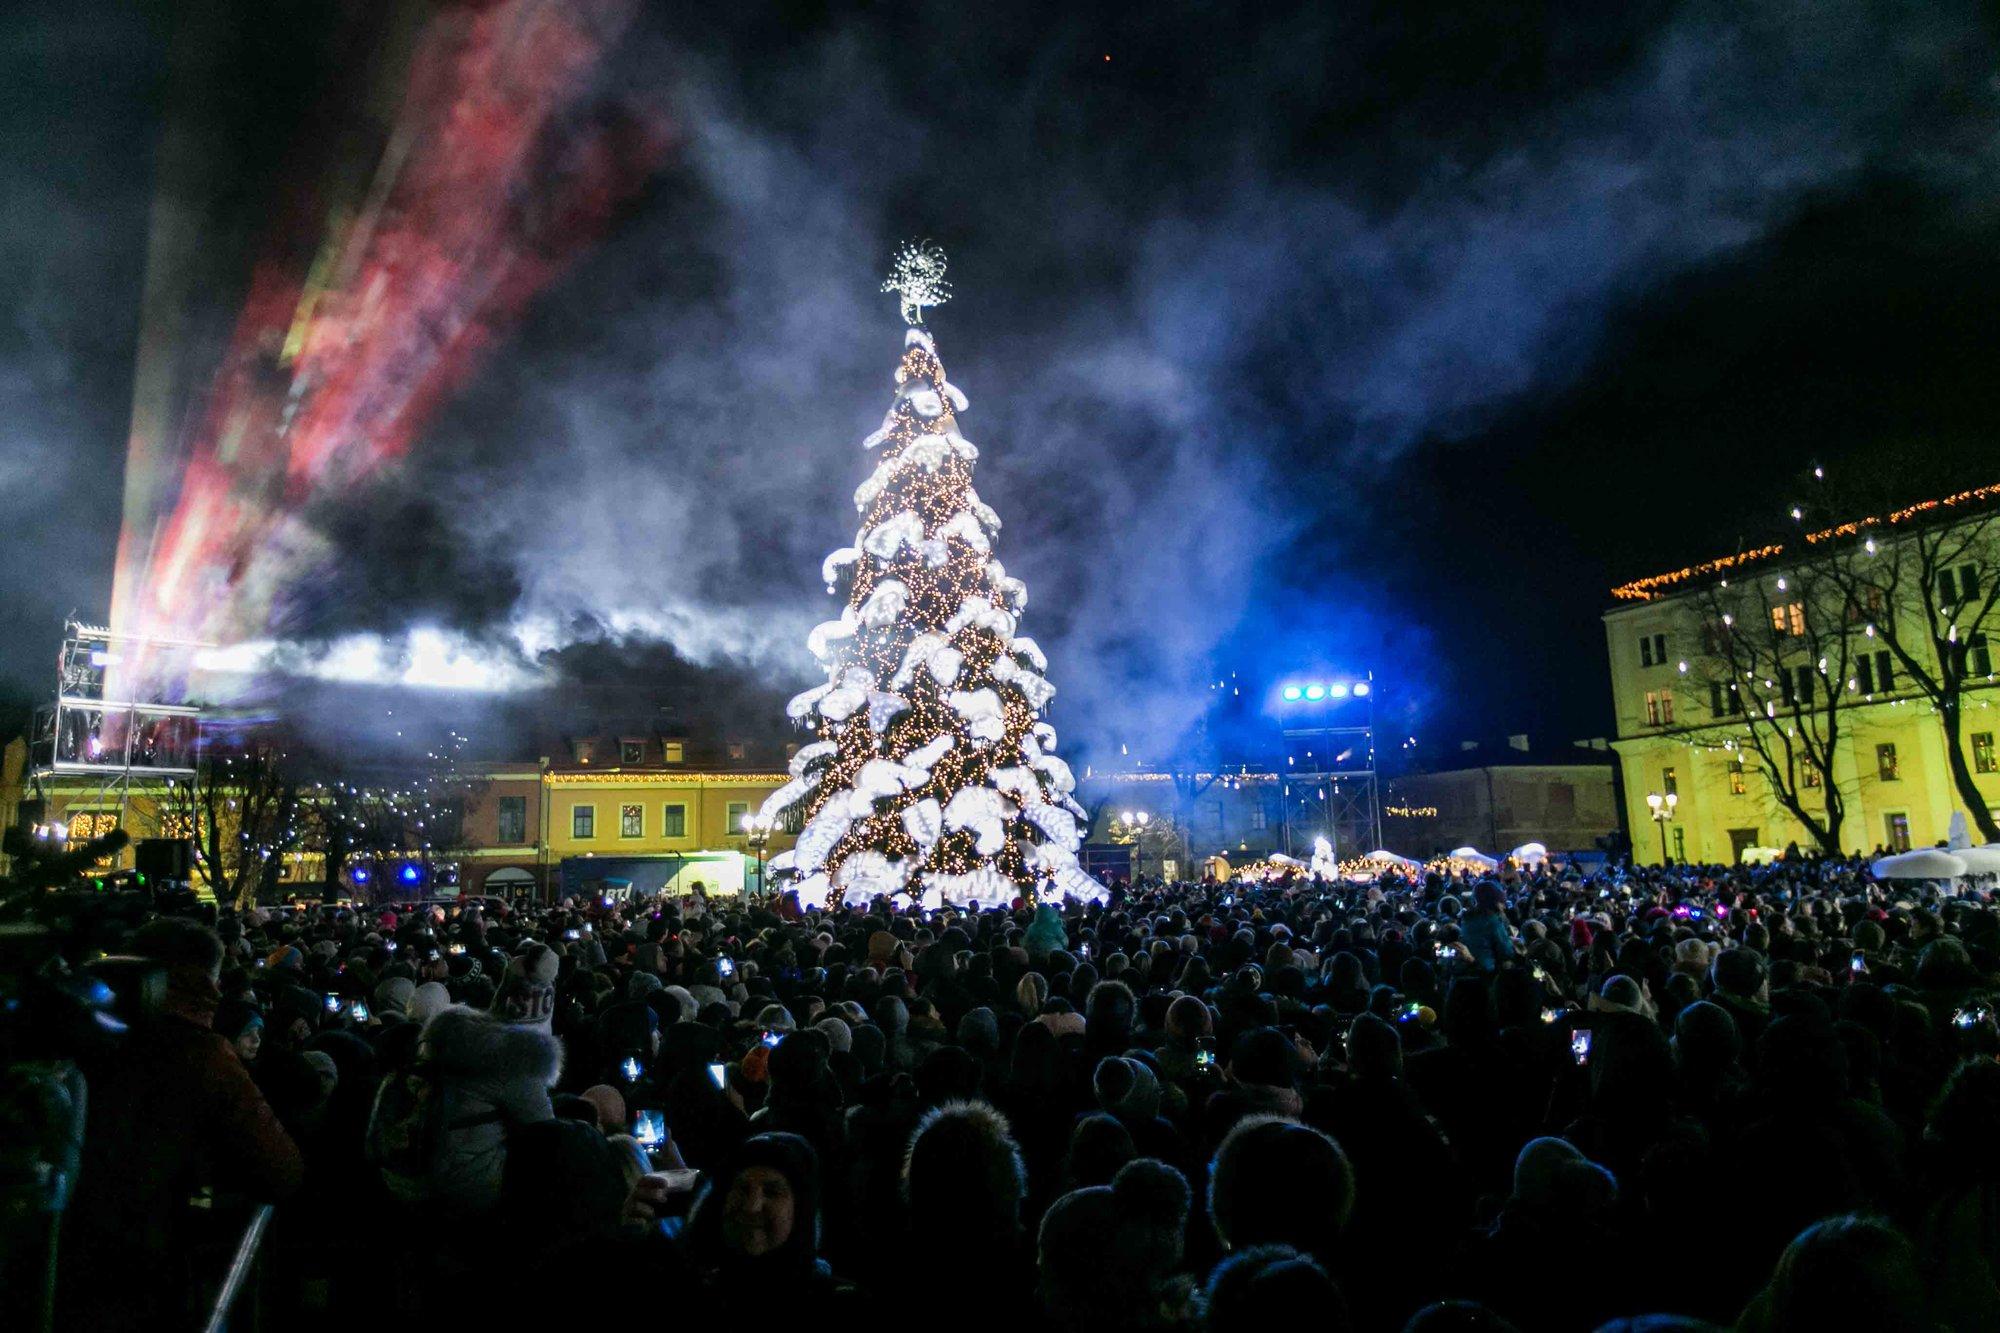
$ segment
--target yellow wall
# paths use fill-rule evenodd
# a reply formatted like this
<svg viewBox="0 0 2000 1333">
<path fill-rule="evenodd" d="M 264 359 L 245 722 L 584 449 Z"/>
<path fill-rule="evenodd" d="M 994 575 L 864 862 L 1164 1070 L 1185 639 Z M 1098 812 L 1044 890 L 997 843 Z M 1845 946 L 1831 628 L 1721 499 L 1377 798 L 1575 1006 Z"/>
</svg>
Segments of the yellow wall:
<svg viewBox="0 0 2000 1333">
<path fill-rule="evenodd" d="M 1752 751 L 1743 753 L 1745 793 L 1731 791 L 1729 765 L 1734 756 L 1718 747 L 1731 730 L 1729 719 L 1711 717 L 1706 686 L 1688 683 L 1699 678 L 1699 629 L 1691 603 L 1683 596 L 1616 609 L 1605 616 L 1608 649 L 1626 812 L 1636 860 L 1655 865 L 1661 858 L 1661 839 L 1645 796 L 1663 790 L 1663 768 L 1675 768 L 1679 805 L 1667 828 L 1668 854 L 1706 863 L 1731 861 L 1731 829 L 1755 829 L 1758 844 L 1782 848 L 1792 841 L 1809 850 L 1815 845 L 1803 827 L 1776 801 Z M 1897 671 L 1897 689 L 1851 702 L 1839 712 L 1842 735 L 1832 778 L 1847 797 L 1841 840 L 1844 851 L 1867 851 L 1889 843 L 1888 818 L 1896 813 L 1907 817 L 1912 848 L 1943 842 L 1957 799 L 1947 766 L 1942 729 L 1931 705 L 1911 689 L 1906 672 Z M 2000 682 L 1991 677 L 1967 696 L 1964 731 L 1969 766 L 1973 733 L 2000 733 Z M 1674 725 L 1649 723 L 1644 695 L 1665 688 L 1675 692 Z M 1900 779 L 1884 782 L 1878 775 L 1876 745 L 1896 745 Z M 1664 664 L 1643 665 L 1640 641 L 1656 632 L 1668 636 Z M 1975 776 L 1989 807 L 2000 810 L 2000 773 Z M 1690 676 L 1678 670 L 1683 659 L 1696 667 Z"/>
</svg>

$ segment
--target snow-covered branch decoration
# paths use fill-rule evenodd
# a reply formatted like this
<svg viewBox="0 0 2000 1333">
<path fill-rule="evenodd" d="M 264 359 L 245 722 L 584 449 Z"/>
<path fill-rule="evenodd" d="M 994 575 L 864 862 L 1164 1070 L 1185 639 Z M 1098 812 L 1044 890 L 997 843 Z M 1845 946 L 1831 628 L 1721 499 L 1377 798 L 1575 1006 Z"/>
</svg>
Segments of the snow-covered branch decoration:
<svg viewBox="0 0 2000 1333">
<path fill-rule="evenodd" d="M 929 241 L 906 243 L 898 250 L 890 277 L 885 281 L 881 291 L 899 294 L 903 318 L 910 325 L 922 325 L 924 309 L 941 305 L 951 300 L 951 287 L 945 277 L 946 257 L 941 248 Z"/>
</svg>

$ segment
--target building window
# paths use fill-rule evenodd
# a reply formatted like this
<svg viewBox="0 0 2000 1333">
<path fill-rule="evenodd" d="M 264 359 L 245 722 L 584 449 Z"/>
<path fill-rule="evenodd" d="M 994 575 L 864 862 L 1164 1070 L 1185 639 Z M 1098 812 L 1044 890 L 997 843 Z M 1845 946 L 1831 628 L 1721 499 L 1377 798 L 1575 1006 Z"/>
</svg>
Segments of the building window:
<svg viewBox="0 0 2000 1333">
<path fill-rule="evenodd" d="M 1735 795 L 1742 795 L 1746 793 L 1747 785 L 1744 763 L 1740 757 L 1732 759 L 1729 765 L 1729 784 L 1731 793 Z"/>
<path fill-rule="evenodd" d="M 1214 819 L 1213 836 L 1220 839 L 1226 836 L 1226 808 L 1219 802 L 1213 807 Z"/>
<path fill-rule="evenodd" d="M 504 844 L 518 844 L 526 841 L 526 796 L 500 796 L 497 803 L 497 842 Z"/>
<path fill-rule="evenodd" d="M 1808 759 L 1802 766 L 1802 784 L 1805 789 L 1818 789 L 1822 784 L 1822 779 L 1819 767 Z"/>
<path fill-rule="evenodd" d="M 1881 743 L 1876 746 L 1878 777 L 1883 781 L 1896 781 L 1900 778 L 1897 748 L 1894 743 Z"/>
<path fill-rule="evenodd" d="M 732 761 L 742 761 L 746 754 L 746 747 L 744 742 L 738 741 L 727 742 L 727 756 Z"/>
<path fill-rule="evenodd" d="M 665 740 L 663 744 L 664 762 L 670 764 L 679 764 L 684 762 L 684 742 L 677 740 Z"/>
<path fill-rule="evenodd" d="M 663 806 L 662 827 L 662 836 L 671 840 L 686 837 L 686 806 L 682 803 L 668 803 Z"/>
<path fill-rule="evenodd" d="M 1862 694 L 1893 691 L 1895 681 L 1893 656 L 1888 650 L 1881 650 L 1871 655 L 1865 652 L 1858 655 L 1857 679 Z"/>
<path fill-rule="evenodd" d="M 725 825 L 726 833 L 732 836 L 745 833 L 744 824 L 749 812 L 748 802 L 728 802 L 726 809 L 726 820 Z"/>
<path fill-rule="evenodd" d="M 1772 607 L 1770 613 L 1772 628 L 1775 633 L 1792 636 L 1801 636 L 1805 633 L 1803 604 L 1798 601 L 1788 604 Z"/>
<path fill-rule="evenodd" d="M 1885 603 L 1882 591 L 1878 588 L 1870 587 L 1863 593 L 1849 599 L 1846 608 L 1847 619 L 1850 624 L 1858 624 L 1866 620 L 1879 620 Z"/>
<path fill-rule="evenodd" d="M 1990 676 L 1992 672 L 1991 654 L 1986 634 L 1982 632 L 1975 632 L 1968 637 L 1967 644 L 1966 673 L 1975 676 Z"/>
<path fill-rule="evenodd" d="M 1972 754 L 1975 772 L 1982 774 L 1990 774 L 2000 771 L 2000 765 L 1996 765 L 1996 760 L 1993 731 L 1975 733 L 1971 735 Z"/>
<path fill-rule="evenodd" d="M 573 749 L 576 762 L 580 764 L 589 764 L 594 756 L 594 743 L 586 739 L 573 742 Z"/>
<path fill-rule="evenodd" d="M 1902 852 L 1910 850 L 1911 846 L 1908 818 L 1905 813 L 1887 813 L 1884 818 L 1888 845 L 1891 851 Z"/>
<path fill-rule="evenodd" d="M 1251 808 L 1250 815 L 1250 830 L 1255 831 L 1265 831 L 1268 827 L 1268 812 L 1263 803 L 1260 801 Z"/>
<path fill-rule="evenodd" d="M 594 806 L 586 805 L 579 805 L 572 808 L 572 838 L 577 839 L 594 839 Z"/>
<path fill-rule="evenodd" d="M 1645 698 L 1646 713 L 1648 725 L 1657 726 L 1673 725 L 1674 719 L 1674 706 L 1672 690 L 1646 691 Z"/>
<path fill-rule="evenodd" d="M 1813 704 L 1815 695 L 1815 672 L 1812 666 L 1800 665 L 1794 671 L 1796 704 L 1807 708 Z"/>
<path fill-rule="evenodd" d="M 1726 685 L 1722 682 L 1710 682 L 1710 696 L 1711 712 L 1713 716 L 1735 715 L 1741 711 L 1741 699 L 1733 684 Z"/>
<path fill-rule="evenodd" d="M 624 838 L 643 838 L 643 806 L 636 803 L 620 805 L 620 836 Z"/>
<path fill-rule="evenodd" d="M 1667 766 L 1662 769 L 1662 793 L 1669 795 L 1678 795 L 1677 780 L 1677 769 L 1673 766 Z"/>
<path fill-rule="evenodd" d="M 637 765 L 643 763 L 644 751 L 644 745 L 642 741 L 628 739 L 620 741 L 620 762 L 624 765 Z"/>
<path fill-rule="evenodd" d="M 1664 632 L 1640 636 L 1642 666 L 1658 666 L 1667 664 L 1666 637 Z"/>
<path fill-rule="evenodd" d="M 1941 606 L 1952 607 L 1971 601 L 1979 595 L 1979 582 L 1975 565 L 1967 564 L 1957 568 L 1940 570 L 1937 576 L 1939 602 Z"/>
</svg>

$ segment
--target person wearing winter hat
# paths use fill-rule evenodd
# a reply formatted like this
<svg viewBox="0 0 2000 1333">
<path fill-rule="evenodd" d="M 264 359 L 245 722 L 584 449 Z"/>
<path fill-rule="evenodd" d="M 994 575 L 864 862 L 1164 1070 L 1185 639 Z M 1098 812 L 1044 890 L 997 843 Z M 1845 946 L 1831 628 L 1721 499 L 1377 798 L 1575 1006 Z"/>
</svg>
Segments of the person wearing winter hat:
<svg viewBox="0 0 2000 1333">
<path fill-rule="evenodd" d="M 1017 1271 L 1029 1257 L 1022 1222 L 1028 1191 L 1027 1170 L 1005 1117 L 984 1101 L 955 1101 L 934 1107 L 918 1121 L 901 1165 L 900 1188 L 906 1210 L 907 1234 L 916 1243 L 941 1236 L 996 1274 Z M 982 1333 L 1020 1329 L 1036 1316 L 1031 1292 L 1020 1282 L 985 1283 L 975 1300 L 966 1300 L 965 1273 L 957 1264 L 911 1264 L 897 1284 L 904 1309 L 953 1311 L 953 1324 Z"/>
<path fill-rule="evenodd" d="M 843 1018 L 829 1015 L 819 1020 L 812 1026 L 827 1037 L 831 1050 L 837 1054 L 846 1054 L 851 1052 L 853 1038 L 851 1026 Z"/>
<path fill-rule="evenodd" d="M 1317 1328 L 1333 1333 L 1343 1333 L 1352 1327 L 1342 1294 L 1325 1269 L 1312 1258 L 1284 1245 L 1257 1245 L 1230 1254 L 1210 1275 L 1204 1295 L 1204 1328 L 1210 1333 L 1265 1333 L 1293 1322 L 1301 1311 L 1311 1311 Z"/>
<path fill-rule="evenodd" d="M 1059 912 L 1052 903 L 1043 902 L 1037 906 L 1033 919 L 1021 939 L 1032 961 L 1038 964 L 1050 954 L 1066 950 L 1068 941 L 1067 934 Z"/>
<path fill-rule="evenodd" d="M 1225 1248 L 1232 1250 L 1263 1243 L 1286 1243 L 1328 1265 L 1336 1263 L 1338 1238 L 1354 1206 L 1354 1174 L 1346 1155 L 1332 1138 L 1293 1120 L 1272 1116 L 1253 1116 L 1240 1121 L 1223 1140 L 1210 1163 L 1209 1208 L 1215 1230 Z"/>
<path fill-rule="evenodd" d="M 402 1021 L 407 1019 L 409 1007 L 417 988 L 411 980 L 398 977 L 382 981 L 375 987 L 372 998 L 373 1009 L 377 1018 L 386 1021 Z"/>
<path fill-rule="evenodd" d="M 444 983 L 427 982 L 415 988 L 406 1007 L 409 1021 L 420 1026 L 452 1003 L 450 992 Z"/>
<path fill-rule="evenodd" d="M 584 1090 L 581 1096 L 592 1104 L 595 1111 L 595 1122 L 605 1134 L 623 1133 L 628 1123 L 628 1115 L 625 1100 L 619 1090 L 607 1084 L 597 1084 Z"/>
<path fill-rule="evenodd" d="M 492 1001 L 492 1012 L 504 1022 L 535 1028 L 546 1033 L 551 1027 L 555 1004 L 555 981 L 561 960 L 547 945 L 534 944 L 510 961 Z"/>
<path fill-rule="evenodd" d="M 253 1065 L 257 1058 L 263 1041 L 264 1020 L 261 1012 L 254 1004 L 238 999 L 227 999 L 218 1004 L 212 1026 L 214 1030 L 228 1041 L 237 1057 L 246 1065 Z"/>
<path fill-rule="evenodd" d="M 1142 1157 L 1121 1168 L 1110 1185 L 1075 1190 L 1058 1198 L 1045 1215 L 1039 1231 L 1037 1265 L 1044 1311 L 1059 1328 L 1078 1331 L 1123 1328 L 1157 1329 L 1195 1326 L 1191 1284 L 1179 1276 L 1191 1193 L 1182 1174 L 1163 1163 Z"/>
<path fill-rule="evenodd" d="M 845 1301 L 854 1290 L 838 1280 L 820 1256 L 820 1164 L 809 1143 L 789 1133 L 764 1133 L 747 1137 L 701 1185 L 685 1225 L 685 1250 L 700 1280 L 699 1315 L 721 1317 L 740 1309 L 744 1299 L 755 1301 L 759 1324 L 773 1328 L 817 1326 L 827 1319 L 827 1300 Z"/>
</svg>

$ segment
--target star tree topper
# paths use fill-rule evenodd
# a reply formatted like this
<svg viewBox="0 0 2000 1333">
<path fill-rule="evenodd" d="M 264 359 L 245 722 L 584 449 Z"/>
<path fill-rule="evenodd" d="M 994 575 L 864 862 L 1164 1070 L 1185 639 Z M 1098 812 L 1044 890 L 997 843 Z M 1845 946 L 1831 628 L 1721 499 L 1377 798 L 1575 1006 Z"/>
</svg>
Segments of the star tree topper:
<svg viewBox="0 0 2000 1333">
<path fill-rule="evenodd" d="M 940 247 L 929 241 L 905 243 L 898 251 L 890 277 L 883 284 L 881 291 L 899 293 L 902 311 L 905 322 L 913 326 L 922 324 L 924 308 L 945 304 L 951 297 L 950 283 L 945 279 L 946 256 Z"/>
</svg>

